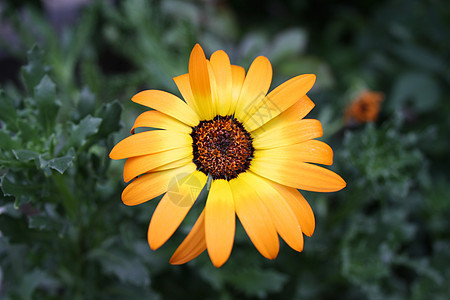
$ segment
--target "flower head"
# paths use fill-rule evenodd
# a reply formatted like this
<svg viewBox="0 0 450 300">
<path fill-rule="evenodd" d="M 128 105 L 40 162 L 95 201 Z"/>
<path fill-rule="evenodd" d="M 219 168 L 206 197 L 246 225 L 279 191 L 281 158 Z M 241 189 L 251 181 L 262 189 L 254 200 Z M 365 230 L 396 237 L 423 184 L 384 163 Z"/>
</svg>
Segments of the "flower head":
<svg viewBox="0 0 450 300">
<path fill-rule="evenodd" d="M 347 124 L 355 123 L 358 124 L 376 121 L 380 110 L 381 103 L 384 99 L 384 94 L 380 92 L 368 91 L 362 91 L 358 96 L 351 104 L 346 110 L 344 117 Z"/>
<path fill-rule="evenodd" d="M 192 51 L 189 63 L 189 73 L 173 78 L 185 101 L 171 94 L 157 90 L 147 90 L 134 95 L 132 101 L 154 109 L 143 113 L 137 118 L 131 130 L 132 135 L 118 143 L 109 154 L 112 159 L 127 159 L 124 169 L 124 180 L 131 183 L 123 190 L 122 199 L 126 205 L 137 205 L 165 193 L 152 216 L 148 231 L 148 241 L 151 248 L 155 250 L 165 243 L 173 234 L 182 222 L 204 187 L 209 176 L 212 180 L 204 209 L 191 231 L 171 258 L 171 263 L 180 264 L 190 261 L 206 249 L 214 265 L 218 267 L 224 264 L 229 257 L 233 246 L 237 215 L 250 239 L 261 254 L 267 258 L 274 259 L 279 251 L 279 234 L 290 247 L 298 251 L 303 250 L 303 233 L 310 237 L 314 233 L 315 221 L 311 207 L 297 189 L 322 192 L 333 192 L 344 188 L 346 183 L 340 176 L 329 170 L 313 164 L 331 165 L 333 153 L 329 145 L 314 139 L 322 136 L 322 128 L 319 120 L 303 119 L 315 105 L 306 94 L 315 83 L 315 75 L 308 74 L 294 77 L 268 93 L 272 78 L 272 67 L 267 58 L 261 56 L 254 59 L 246 75 L 243 67 L 232 65 L 225 51 L 215 51 L 208 61 L 198 43 Z M 135 133 L 137 127 L 148 127 L 162 129 Z"/>
</svg>

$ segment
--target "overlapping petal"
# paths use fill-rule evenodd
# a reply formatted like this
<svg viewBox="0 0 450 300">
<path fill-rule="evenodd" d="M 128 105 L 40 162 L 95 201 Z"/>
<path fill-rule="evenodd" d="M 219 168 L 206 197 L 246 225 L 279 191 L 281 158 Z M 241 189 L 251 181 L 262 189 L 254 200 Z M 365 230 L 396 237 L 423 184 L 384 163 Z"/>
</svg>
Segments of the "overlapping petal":
<svg viewBox="0 0 450 300">
<path fill-rule="evenodd" d="M 193 173 L 196 169 L 195 164 L 191 163 L 179 168 L 149 173 L 139 177 L 130 183 L 124 190 L 122 194 L 122 199 L 123 203 L 130 206 L 137 205 L 152 199 L 166 192 L 168 188 L 169 183 L 175 176 L 179 176 L 180 174 Z"/>
<path fill-rule="evenodd" d="M 139 93 L 132 97 L 132 101 L 145 106 L 152 108 L 161 112 L 176 119 L 190 126 L 195 126 L 199 123 L 199 119 L 197 114 L 183 101 L 179 98 L 172 94 L 163 91 L 157 90 L 146 90 Z"/>
<path fill-rule="evenodd" d="M 304 119 L 299 121 L 289 122 L 278 127 L 272 128 L 257 135 L 252 134 L 254 138 L 253 143 L 253 147 L 256 149 L 268 149 L 278 147 L 287 146 L 323 136 L 323 131 L 320 121 L 313 119 Z"/>
<path fill-rule="evenodd" d="M 181 148 L 178 148 L 156 153 L 128 158 L 124 166 L 123 175 L 125 183 L 136 177 L 140 175 L 156 168 L 186 157 L 192 155 L 192 147 L 185 147 Z"/>
<path fill-rule="evenodd" d="M 236 178 L 229 181 L 235 204 L 236 213 L 247 234 L 260 253 L 265 257 L 269 259 L 274 259 L 278 254 L 279 248 L 279 244 L 277 232 L 275 226 L 269 213 L 263 202 L 255 191 L 255 189 L 239 177 Z"/>
<path fill-rule="evenodd" d="M 148 241 L 150 246 L 153 250 L 157 249 L 169 239 L 181 223 L 194 203 L 206 182 L 207 176 L 203 173 L 195 170 L 193 173 L 177 174 L 177 176 L 173 177 L 169 183 L 166 193 L 159 203 L 152 217 L 148 231 Z"/>
<path fill-rule="evenodd" d="M 193 96 L 195 99 L 198 108 L 201 113 L 200 118 L 202 120 L 209 120 L 214 117 L 215 109 L 212 96 L 211 90 L 210 73 L 209 75 L 208 64 L 204 53 L 200 45 L 196 44 L 192 50 L 189 62 L 189 80 Z"/>
<path fill-rule="evenodd" d="M 184 148 L 192 145 L 192 139 L 190 135 L 174 131 L 164 130 L 153 130 L 132 135 L 119 142 L 111 151 L 109 155 L 111 159 L 121 159 L 138 156 L 161 152 L 178 148 Z"/>
<path fill-rule="evenodd" d="M 257 193 L 267 209 L 270 215 L 274 225 L 277 231 L 286 243 L 292 248 L 297 251 L 303 251 L 303 238 L 302 231 L 296 216 L 289 205 L 271 184 L 266 180 L 249 172 L 240 175 L 240 178 L 246 182 L 251 186 L 255 188 L 255 192 Z"/>
<path fill-rule="evenodd" d="M 333 161 L 333 152 L 330 146 L 323 142 L 316 140 L 309 140 L 304 142 L 296 144 L 262 150 L 256 150 L 254 154 L 254 158 L 269 158 L 275 161 L 279 161 L 279 160 L 291 162 L 296 160 L 298 161 L 315 163 L 327 165 L 332 165 Z"/>
<path fill-rule="evenodd" d="M 276 88 L 271 92 L 259 103 L 252 107 L 252 111 L 255 111 L 244 124 L 244 125 L 250 132 L 262 126 L 280 114 L 293 105 L 307 93 L 311 89 L 315 82 L 316 76 L 312 74 L 306 74 L 304 75 L 300 75 L 287 81 Z"/>
<path fill-rule="evenodd" d="M 263 101 L 270 87 L 272 79 L 272 67 L 268 59 L 263 56 L 259 56 L 254 60 L 249 69 L 242 86 L 236 108 L 235 115 L 238 120 L 242 123 L 244 123 L 253 115 L 261 101 Z"/>
<path fill-rule="evenodd" d="M 193 227 L 187 236 L 177 249 L 170 259 L 170 263 L 176 265 L 183 264 L 188 262 L 195 258 L 202 253 L 206 249 L 205 230 L 205 211 L 203 210 Z"/>
<path fill-rule="evenodd" d="M 138 116 L 134 123 L 134 124 L 130 132 L 131 134 L 135 134 L 135 129 L 141 127 L 155 128 L 171 130 L 183 133 L 188 134 L 192 131 L 192 127 L 186 125 L 186 124 L 181 122 L 176 119 L 155 110 L 151 111 L 147 111 Z"/>
<path fill-rule="evenodd" d="M 346 183 L 339 175 L 328 169 L 307 163 L 298 161 L 276 160 L 269 158 L 254 158 L 249 170 L 263 177 L 287 186 L 309 191 L 324 192 L 333 192 L 338 191 L 345 187 Z"/>
</svg>

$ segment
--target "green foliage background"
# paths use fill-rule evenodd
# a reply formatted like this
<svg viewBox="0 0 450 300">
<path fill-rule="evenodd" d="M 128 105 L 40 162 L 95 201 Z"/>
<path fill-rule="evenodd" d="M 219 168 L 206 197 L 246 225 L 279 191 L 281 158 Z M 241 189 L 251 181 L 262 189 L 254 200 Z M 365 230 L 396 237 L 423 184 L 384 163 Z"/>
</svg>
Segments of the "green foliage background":
<svg viewBox="0 0 450 300">
<path fill-rule="evenodd" d="M 5 1 L 0 4 L 0 67 L 2 75 L 0 100 L 0 299 L 170 299 L 181 298 L 214 299 L 252 298 L 310 299 L 450 299 L 450 236 L 449 111 L 450 74 L 449 59 L 450 6 L 448 1 L 365 1 L 357 5 L 350 2 L 318 1 L 261 1 L 257 4 L 241 1 L 146 1 L 142 0 L 108 1 L 104 0 L 64 9 L 37 1 Z M 146 108 L 131 103 L 130 97 L 142 89 L 156 88 L 179 94 L 171 78 L 186 72 L 189 54 L 196 41 L 201 44 L 208 55 L 220 48 L 230 54 L 232 62 L 247 67 L 256 55 L 267 55 L 274 67 L 274 86 L 289 78 L 302 73 L 316 73 L 319 79 L 309 95 L 317 105 L 310 116 L 321 120 L 325 132 L 323 140 L 331 144 L 335 152 L 334 168 L 349 184 L 342 192 L 332 194 L 304 193 L 315 212 L 317 226 L 313 237 L 306 238 L 304 252 L 297 253 L 283 244 L 278 259 L 269 261 L 260 256 L 239 227 L 231 259 L 221 269 L 214 269 L 206 254 L 183 266 L 170 266 L 168 260 L 191 226 L 195 216 L 190 214 L 173 238 L 159 250 L 152 252 L 146 242 L 147 226 L 158 199 L 135 207 L 125 207 L 121 201 L 123 162 L 110 161 L 107 155 L 114 144 L 127 135 L 135 117 Z M 366 89 L 382 91 L 386 97 L 377 123 L 349 126 L 343 123 L 343 111 L 360 91 Z"/>
</svg>

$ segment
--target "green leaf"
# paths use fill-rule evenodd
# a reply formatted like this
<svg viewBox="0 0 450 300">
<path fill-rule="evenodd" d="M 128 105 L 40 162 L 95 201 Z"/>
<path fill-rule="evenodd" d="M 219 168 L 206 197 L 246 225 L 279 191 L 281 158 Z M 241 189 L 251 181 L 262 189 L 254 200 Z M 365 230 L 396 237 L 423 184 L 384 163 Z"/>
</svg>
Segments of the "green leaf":
<svg viewBox="0 0 450 300">
<path fill-rule="evenodd" d="M 128 256 L 124 253 L 113 249 L 96 249 L 90 253 L 88 257 L 98 261 L 102 267 L 104 273 L 113 275 L 118 278 L 121 282 L 135 284 L 133 285 L 144 286 L 150 284 L 150 277 L 146 267 L 138 259 Z"/>
<path fill-rule="evenodd" d="M 307 41 L 306 31 L 298 28 L 293 28 L 282 32 L 277 35 L 273 41 L 271 50 L 269 56 L 273 63 L 278 63 L 284 60 L 284 59 L 288 59 L 300 54 L 305 48 Z"/>
<path fill-rule="evenodd" d="M 24 149 L 21 149 L 17 150 L 12 150 L 13 153 L 17 160 L 22 161 L 28 161 L 37 159 L 39 157 L 39 153 L 38 153 L 34 151 Z"/>
<path fill-rule="evenodd" d="M 109 135 L 113 132 L 118 131 L 122 126 L 120 119 L 121 114 L 122 110 L 122 105 L 116 100 L 110 103 L 104 104 L 101 106 L 97 115 L 102 118 L 102 122 L 99 129 L 98 133 L 98 137 L 103 138 L 107 137 Z"/>
<path fill-rule="evenodd" d="M 2 191 L 5 196 L 10 196 L 15 198 L 14 206 L 17 210 L 22 204 L 30 202 L 39 190 L 39 186 L 29 186 L 18 184 L 10 180 L 7 176 L 7 173 L 0 178 L 0 187 Z"/>
<path fill-rule="evenodd" d="M 245 269 L 237 271 L 233 276 L 229 277 L 230 282 L 238 289 L 245 293 L 248 297 L 257 296 L 261 298 L 266 296 L 268 293 L 277 292 L 281 291 L 288 279 L 286 275 L 273 270 Z"/>
<path fill-rule="evenodd" d="M 32 49 L 28 51 L 28 64 L 22 68 L 22 73 L 23 81 L 25 86 L 28 91 L 32 91 L 49 69 L 44 65 L 43 53 L 36 44 Z"/>
<path fill-rule="evenodd" d="M 16 128 L 15 121 L 16 123 L 17 115 L 16 110 L 12 102 L 5 94 L 3 90 L 0 90 L 0 120 L 4 122 L 9 127 L 13 129 Z"/>
<path fill-rule="evenodd" d="M 98 132 L 99 127 L 103 119 L 93 117 L 89 115 L 85 117 L 85 118 L 81 120 L 79 124 L 72 126 L 72 134 L 70 140 L 68 144 L 69 146 L 80 147 L 86 143 L 88 137 L 93 135 Z"/>
<path fill-rule="evenodd" d="M 18 284 L 18 288 L 17 290 L 19 294 L 20 298 L 24 300 L 33 299 L 33 294 L 36 289 L 47 277 L 44 271 L 42 271 L 38 269 L 34 269 L 34 270 L 22 276 L 20 282 L 16 283 Z"/>
<path fill-rule="evenodd" d="M 63 174 L 72 164 L 75 158 L 75 156 L 71 150 L 71 154 L 66 155 L 66 156 L 55 158 L 52 159 L 47 162 L 48 167 L 57 171 L 61 174 Z"/>
<path fill-rule="evenodd" d="M 56 87 L 53 81 L 46 75 L 45 75 L 40 82 L 34 89 L 34 99 L 36 103 L 38 111 L 38 118 L 43 128 L 45 128 L 47 133 L 51 132 L 54 126 L 56 117 L 59 110 L 60 105 L 56 98 Z"/>
<path fill-rule="evenodd" d="M 16 139 L 12 138 L 9 133 L 2 130 L 0 130 L 0 140 L 1 150 L 11 150 L 18 147 L 19 145 L 19 144 Z"/>
<path fill-rule="evenodd" d="M 21 140 L 25 142 L 29 142 L 34 141 L 32 142 L 38 143 L 40 139 L 40 137 L 39 128 L 36 126 L 32 126 L 32 124 L 26 120 L 20 119 L 19 121 L 18 119 L 19 136 Z"/>
<path fill-rule="evenodd" d="M 90 114 L 92 115 L 94 112 L 96 103 L 96 99 L 95 95 L 91 92 L 87 86 L 85 86 L 80 93 L 79 96 L 77 107 L 77 114 L 76 119 L 79 120 L 85 117 Z"/>
<path fill-rule="evenodd" d="M 411 105 L 420 112 L 427 112 L 437 107 L 441 92 L 439 86 L 434 78 L 426 73 L 413 72 L 409 72 L 401 76 L 396 82 L 392 94 L 391 107 L 401 107 L 409 104 Z"/>
</svg>

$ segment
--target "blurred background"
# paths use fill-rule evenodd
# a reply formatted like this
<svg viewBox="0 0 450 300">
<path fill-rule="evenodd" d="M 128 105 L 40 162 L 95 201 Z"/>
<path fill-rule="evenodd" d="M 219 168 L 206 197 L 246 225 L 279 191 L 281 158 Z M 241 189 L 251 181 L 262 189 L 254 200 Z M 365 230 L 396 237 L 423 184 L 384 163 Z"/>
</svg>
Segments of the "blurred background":
<svg viewBox="0 0 450 300">
<path fill-rule="evenodd" d="M 450 67 L 450 1 L 440 0 L 330 1 L 263 0 L 256 2 L 231 0 L 185 1 L 3 0 L 0 7 L 0 299 L 266 299 L 450 299 L 450 258 L 449 117 Z M 162 89 L 179 95 L 171 78 L 186 72 L 190 51 L 198 41 L 208 55 L 221 48 L 229 54 L 232 62 L 247 68 L 257 55 L 266 55 L 274 66 L 273 88 L 290 77 L 312 72 L 319 78 L 309 95 L 317 105 L 307 118 L 318 118 L 324 126 L 324 140 L 332 146 L 335 156 L 333 167 L 349 184 L 337 194 L 303 193 L 316 213 L 316 232 L 305 240 L 304 252 L 297 253 L 282 243 L 278 258 L 270 262 L 257 252 L 239 225 L 231 258 L 221 269 L 214 269 L 206 253 L 186 265 L 173 266 L 168 263 L 170 257 L 189 230 L 202 203 L 197 204 L 175 235 L 158 251 L 150 251 L 146 240 L 147 226 L 158 199 L 135 207 L 126 207 L 121 201 L 123 161 L 110 161 L 108 154 L 113 145 L 128 134 L 136 116 L 146 109 L 130 102 L 130 97 L 144 89 Z"/>
</svg>

